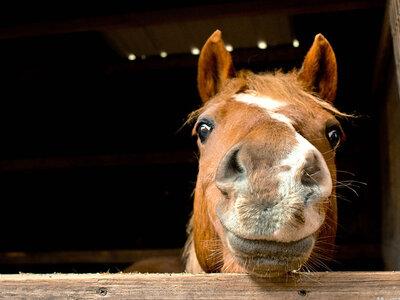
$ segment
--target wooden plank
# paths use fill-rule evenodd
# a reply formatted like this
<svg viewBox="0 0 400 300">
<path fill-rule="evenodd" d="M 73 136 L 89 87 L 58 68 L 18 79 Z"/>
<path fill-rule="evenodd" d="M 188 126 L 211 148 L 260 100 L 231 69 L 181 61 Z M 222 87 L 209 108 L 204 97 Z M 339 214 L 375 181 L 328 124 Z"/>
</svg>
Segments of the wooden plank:
<svg viewBox="0 0 400 300">
<path fill-rule="evenodd" d="M 52 169 L 56 168 L 61 169 L 79 167 L 89 167 L 135 165 L 166 164 L 189 163 L 194 163 L 197 161 L 194 152 L 182 150 L 183 151 L 165 152 L 151 152 L 114 155 L 100 155 L 76 157 L 62 157 L 46 158 L 28 159 L 0 160 L 0 171 L 15 171 L 41 169 Z"/>
<path fill-rule="evenodd" d="M 0 27 L 0 39 L 9 38 L 77 32 L 114 29 L 127 27 L 144 26 L 155 24 L 174 22 L 181 22 L 187 20 L 198 20 L 214 18 L 222 18 L 232 16 L 242 16 L 244 11 L 248 15 L 271 13 L 275 13 L 292 15 L 297 14 L 329 12 L 338 11 L 371 8 L 384 6 L 385 0 L 354 0 L 350 1 L 342 0 L 327 0 L 323 1 L 317 0 L 300 1 L 292 0 L 270 1 L 256 1 L 239 2 L 227 4 L 214 4 L 191 7 L 184 7 L 164 10 L 139 12 L 108 16 L 106 15 L 64 20 L 39 22 L 30 24 L 19 24 Z"/>
<path fill-rule="evenodd" d="M 270 299 L 400 299 L 400 272 L 326 272 L 324 273 L 307 273 L 292 275 L 287 277 L 270 279 L 255 278 L 245 274 L 147 274 L 50 274 L 36 275 L 30 274 L 8 275 L 0 275 L 0 299 L 15 299 L 97 299 L 101 298 L 126 299 Z"/>
<path fill-rule="evenodd" d="M 397 77 L 398 91 L 400 97 L 400 0 L 388 0 L 388 8 L 389 20 L 392 38 L 394 58 Z"/>
<path fill-rule="evenodd" d="M 400 129 L 400 24 L 400 0 L 388 0 L 377 59 L 375 72 L 374 89 L 376 101 L 380 104 L 380 130 L 381 160 L 382 230 L 382 254 L 385 270 L 400 270 L 400 259 L 399 255 L 400 247 L 400 221 L 399 217 L 400 211 L 400 137 L 399 133 Z"/>
<path fill-rule="evenodd" d="M 385 267 L 388 270 L 400 270 L 400 217 L 399 219 L 400 211 L 400 139 L 400 95 L 397 77 L 393 68 L 384 75 L 387 79 L 386 93 L 380 96 L 379 100 L 382 101 L 380 142 L 381 146 L 381 169 L 382 217 L 382 250 Z"/>
</svg>

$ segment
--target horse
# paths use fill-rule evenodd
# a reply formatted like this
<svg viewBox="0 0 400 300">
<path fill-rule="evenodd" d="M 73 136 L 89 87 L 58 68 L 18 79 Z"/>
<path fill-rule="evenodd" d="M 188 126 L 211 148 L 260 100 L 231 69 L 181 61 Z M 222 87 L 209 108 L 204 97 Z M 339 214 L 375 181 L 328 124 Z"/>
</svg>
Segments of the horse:
<svg viewBox="0 0 400 300">
<path fill-rule="evenodd" d="M 184 250 L 185 271 L 189 273 L 205 273 L 223 272 L 246 273 L 261 277 L 276 277 L 296 271 L 312 269 L 325 264 L 332 259 L 337 226 L 337 205 L 335 191 L 336 179 L 335 153 L 345 136 L 339 120 L 347 116 L 334 107 L 337 85 L 337 66 L 335 54 L 330 44 L 322 34 L 316 35 L 313 43 L 306 55 L 301 68 L 285 73 L 279 70 L 257 74 L 247 70 L 235 71 L 231 55 L 226 49 L 222 37 L 221 31 L 217 30 L 209 38 L 202 49 L 198 64 L 197 86 L 202 103 L 200 108 L 189 115 L 188 122 L 194 123 L 192 134 L 197 137 L 197 144 L 199 151 L 199 169 L 194 193 L 193 212 L 187 228 L 188 236 Z"/>
</svg>

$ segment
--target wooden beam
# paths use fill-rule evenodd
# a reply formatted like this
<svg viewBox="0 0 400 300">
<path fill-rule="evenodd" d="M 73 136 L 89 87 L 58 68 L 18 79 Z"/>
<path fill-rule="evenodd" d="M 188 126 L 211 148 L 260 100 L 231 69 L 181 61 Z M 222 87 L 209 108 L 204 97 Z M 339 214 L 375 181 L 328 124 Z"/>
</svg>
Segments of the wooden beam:
<svg viewBox="0 0 400 300">
<path fill-rule="evenodd" d="M 400 129 L 400 94 L 398 76 L 396 73 L 396 68 L 393 67 L 383 74 L 387 81 L 386 90 L 378 96 L 377 101 L 381 102 L 380 142 L 381 148 L 381 187 L 382 227 L 382 253 L 386 270 L 400 270 L 400 258 L 399 254 L 400 246 L 400 221 L 399 217 L 400 211 L 400 137 L 399 133 Z"/>
<path fill-rule="evenodd" d="M 400 0 L 388 0 L 388 8 L 389 20 L 392 38 L 393 49 L 395 65 L 395 71 L 397 75 L 397 80 L 399 96 L 400 96 Z"/>
<path fill-rule="evenodd" d="M 400 211 L 400 137 L 399 133 L 400 129 L 400 24 L 400 0 L 388 0 L 385 15 L 378 53 L 376 62 L 373 89 L 375 99 L 380 110 L 380 121 L 379 123 L 380 129 L 379 139 L 381 159 L 380 163 L 381 167 L 381 181 L 382 235 L 382 254 L 385 270 L 400 270 L 400 258 L 399 254 L 400 236 L 400 221 L 399 217 Z"/>
<path fill-rule="evenodd" d="M 222 4 L 215 4 L 192 7 L 186 7 L 173 9 L 153 11 L 139 12 L 107 16 L 93 16 L 89 17 L 65 20 L 41 22 L 30 24 L 20 24 L 0 27 L 0 39 L 44 35 L 78 32 L 106 30 L 128 27 L 145 26 L 164 23 L 200 20 L 215 18 L 223 18 L 233 16 L 242 16 L 245 12 L 247 15 L 264 14 L 270 14 L 275 13 L 293 15 L 298 14 L 327 12 L 382 7 L 386 4 L 384 0 L 354 0 L 350 1 L 342 0 L 329 0 L 321 1 L 317 0 L 301 1 L 292 0 L 270 1 L 256 1 L 252 1 L 228 3 Z"/>
<path fill-rule="evenodd" d="M 28 159 L 0 160 L 0 171 L 16 171 L 42 169 L 61 169 L 79 167 L 119 166 L 130 165 L 140 166 L 140 165 L 163 164 L 192 163 L 197 162 L 196 157 L 193 151 L 183 151 L 167 152 L 152 152 L 128 154 L 110 155 L 83 156 L 81 157 L 67 157 L 45 158 Z"/>
<path fill-rule="evenodd" d="M 269 279 L 255 278 L 245 274 L 112 274 L 50 274 L 36 275 L 32 274 L 0 275 L 0 298 L 5 299 L 17 298 L 22 299 L 95 299 L 109 297 L 115 299 L 253 299 L 377 299 L 400 299 L 400 272 L 325 272 L 323 273 L 306 273 L 291 275 L 286 277 Z"/>
</svg>

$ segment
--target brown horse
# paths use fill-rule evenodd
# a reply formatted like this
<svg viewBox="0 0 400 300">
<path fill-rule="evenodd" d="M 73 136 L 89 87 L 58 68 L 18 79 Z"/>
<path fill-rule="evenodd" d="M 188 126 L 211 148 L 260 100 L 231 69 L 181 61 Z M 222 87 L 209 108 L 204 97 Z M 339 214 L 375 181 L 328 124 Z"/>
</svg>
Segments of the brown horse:
<svg viewBox="0 0 400 300">
<path fill-rule="evenodd" d="M 191 273 L 206 272 L 244 272 L 260 276 L 278 276 L 313 264 L 318 265 L 331 259 L 337 227 L 337 206 L 335 194 L 336 174 L 335 151 L 343 138 L 343 131 L 336 117 L 346 116 L 333 107 L 337 84 L 337 68 L 335 55 L 328 41 L 320 34 L 316 36 L 300 70 L 285 74 L 281 72 L 256 74 L 249 71 L 235 72 L 230 54 L 225 47 L 218 29 L 207 41 L 201 52 L 198 69 L 198 89 L 204 106 L 192 113 L 189 119 L 195 122 L 193 134 L 198 136 L 198 144 L 200 155 L 198 176 L 195 191 L 193 216 L 188 227 L 189 237 L 185 247 L 186 271 Z"/>
</svg>

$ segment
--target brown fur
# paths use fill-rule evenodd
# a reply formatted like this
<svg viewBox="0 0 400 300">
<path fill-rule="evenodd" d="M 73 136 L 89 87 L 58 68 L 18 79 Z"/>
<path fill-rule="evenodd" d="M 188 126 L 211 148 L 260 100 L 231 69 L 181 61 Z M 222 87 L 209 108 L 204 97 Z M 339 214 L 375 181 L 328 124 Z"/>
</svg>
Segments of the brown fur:
<svg viewBox="0 0 400 300">
<path fill-rule="evenodd" d="M 194 203 L 194 213 L 188 229 L 189 237 L 186 247 L 186 259 L 196 259 L 204 272 L 247 272 L 236 263 L 222 240 L 224 230 L 215 213 L 218 204 L 221 208 L 233 205 L 228 201 L 224 205 L 221 194 L 214 183 L 218 166 L 229 149 L 241 142 L 245 138 L 255 145 L 248 148 L 253 152 L 246 157 L 246 150 L 242 150 L 240 159 L 247 162 L 247 166 L 254 166 L 249 170 L 254 194 L 260 193 L 259 198 L 254 196 L 251 205 L 246 206 L 243 213 L 251 211 L 250 207 L 259 199 L 260 205 L 264 205 L 263 201 L 275 192 L 276 188 L 271 171 L 269 179 L 257 171 L 259 161 L 250 161 L 257 156 L 254 149 L 261 147 L 260 156 L 264 155 L 263 163 L 271 160 L 270 166 L 283 157 L 266 157 L 264 153 L 266 148 L 273 147 L 270 152 L 284 157 L 285 153 L 279 153 L 280 149 L 290 149 L 290 134 L 285 127 L 265 118 L 265 112 L 257 107 L 231 100 L 234 95 L 246 91 L 252 91 L 260 95 L 283 101 L 288 104 L 277 112 L 290 118 L 295 129 L 321 152 L 331 175 L 333 187 L 331 195 L 328 200 L 320 204 L 320 210 L 326 213 L 324 223 L 317 232 L 317 241 L 309 260 L 318 257 L 328 261 L 332 255 L 337 224 L 337 207 L 335 194 L 336 170 L 334 159 L 335 154 L 327 140 L 321 137 L 321 132 L 327 122 L 338 123 L 334 116 L 343 117 L 349 116 L 338 111 L 333 105 L 337 85 L 336 62 L 333 51 L 326 39 L 321 34 L 317 36 L 305 59 L 303 66 L 299 72 L 295 70 L 286 74 L 280 72 L 257 74 L 247 71 L 241 71 L 236 76 L 230 55 L 225 49 L 221 36 L 218 30 L 212 35 L 203 48 L 199 61 L 198 89 L 204 104 L 201 108 L 191 114 L 188 121 L 192 122 L 205 112 L 213 117 L 223 135 L 211 136 L 205 145 L 199 144 L 200 155 L 198 180 L 196 185 Z M 305 220 L 300 209 L 293 207 L 293 226 L 301 225 Z M 264 145 L 262 139 L 266 136 L 276 143 Z M 194 245 L 195 257 L 190 252 Z M 227 118 L 233 122 L 226 122 Z M 270 190 L 264 188 L 269 185 Z"/>
<path fill-rule="evenodd" d="M 122 272 L 126 273 L 180 273 L 184 271 L 184 267 L 181 258 L 178 256 L 164 256 L 160 257 L 156 257 L 144 259 L 137 262 L 131 265 Z"/>
</svg>

